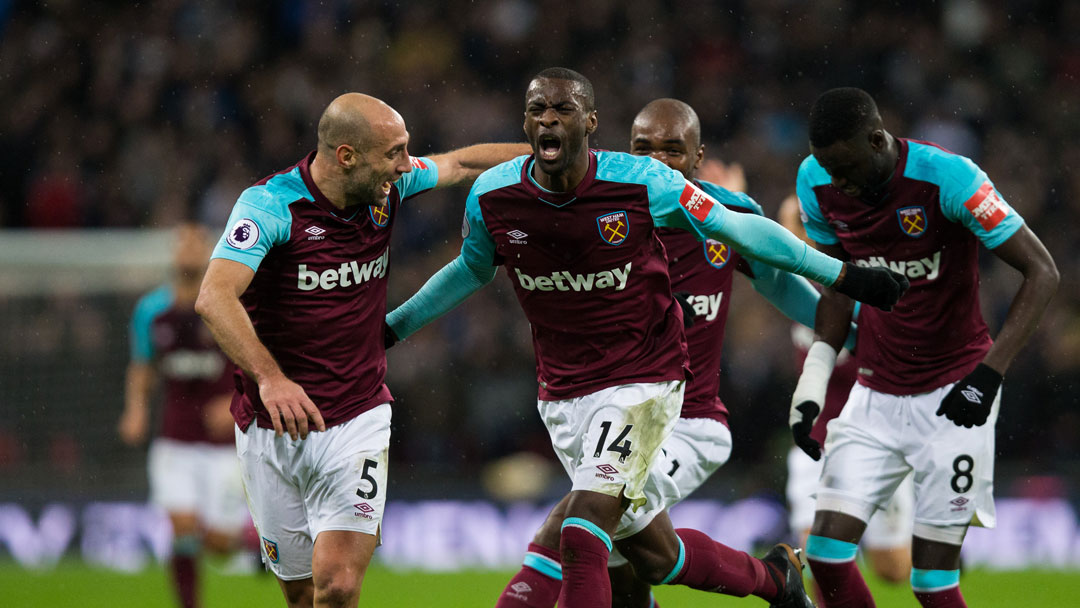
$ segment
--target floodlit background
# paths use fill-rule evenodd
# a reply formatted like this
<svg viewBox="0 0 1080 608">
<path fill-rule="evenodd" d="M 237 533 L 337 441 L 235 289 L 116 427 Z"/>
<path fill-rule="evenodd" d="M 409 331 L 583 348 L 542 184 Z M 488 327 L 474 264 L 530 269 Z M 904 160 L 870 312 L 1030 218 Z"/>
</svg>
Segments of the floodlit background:
<svg viewBox="0 0 1080 608">
<path fill-rule="evenodd" d="M 137 570 L 166 553 L 170 534 L 160 514 L 146 507 L 145 450 L 128 448 L 117 439 L 130 314 L 137 296 L 166 279 L 172 226 L 185 217 L 202 221 L 219 233 L 240 190 L 267 174 L 292 164 L 315 146 L 315 123 L 326 104 L 339 93 L 357 90 L 383 98 L 404 116 L 417 157 L 483 141 L 522 141 L 523 89 L 532 75 L 547 66 L 568 66 L 593 79 L 601 124 L 593 146 L 626 151 L 630 121 L 653 98 L 671 96 L 690 102 L 700 115 L 708 157 L 744 165 L 751 194 L 772 217 L 793 186 L 798 163 L 807 154 L 806 115 L 816 95 L 833 86 L 860 86 L 874 94 L 892 134 L 936 142 L 976 160 L 1049 248 L 1062 272 L 1061 286 L 1039 329 L 1007 374 L 998 432 L 997 488 L 1002 529 L 973 535 L 964 559 L 1004 569 L 1038 565 L 1080 569 L 1080 415 L 1076 396 L 1080 387 L 1080 238 L 1080 3 L 1032 0 L 863 2 L 850 0 L 688 3 L 627 0 L 383 2 L 301 1 L 22 2 L 0 0 L 0 561 L 41 568 L 64 556 L 121 569 Z M 386 547 L 378 553 L 388 564 L 432 568 L 514 566 L 545 506 L 568 489 L 535 411 L 536 388 L 529 330 L 503 276 L 452 314 L 391 351 L 388 384 L 396 397 Z M 730 318 L 722 396 L 732 411 L 733 460 L 695 496 L 713 535 L 747 548 L 787 536 L 783 500 L 787 408 L 796 375 L 787 323 L 740 280 Z M 447 190 L 412 199 L 395 226 L 389 305 L 400 303 L 458 251 L 465 190 Z M 983 313 L 995 333 L 1005 316 L 1020 275 L 983 251 Z"/>
</svg>

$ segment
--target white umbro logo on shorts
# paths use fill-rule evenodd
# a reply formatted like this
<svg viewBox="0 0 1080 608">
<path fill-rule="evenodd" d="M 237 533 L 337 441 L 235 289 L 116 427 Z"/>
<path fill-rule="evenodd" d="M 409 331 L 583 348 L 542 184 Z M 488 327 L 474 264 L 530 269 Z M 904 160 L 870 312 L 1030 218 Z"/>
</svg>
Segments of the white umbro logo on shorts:
<svg viewBox="0 0 1080 608">
<path fill-rule="evenodd" d="M 312 225 L 304 231 L 312 236 L 308 236 L 308 240 L 323 240 L 326 236 L 322 236 L 327 230 L 318 226 Z"/>
<path fill-rule="evenodd" d="M 510 243 L 515 244 L 525 244 L 528 242 L 524 240 L 528 237 L 528 234 L 520 230 L 516 230 L 509 231 L 506 235 L 510 237 Z"/>
</svg>

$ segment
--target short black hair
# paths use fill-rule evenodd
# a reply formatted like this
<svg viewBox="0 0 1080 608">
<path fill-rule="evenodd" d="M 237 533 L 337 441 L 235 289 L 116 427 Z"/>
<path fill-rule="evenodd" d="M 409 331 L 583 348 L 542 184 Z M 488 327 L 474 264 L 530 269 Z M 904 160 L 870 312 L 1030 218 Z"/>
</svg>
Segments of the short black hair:
<svg viewBox="0 0 1080 608">
<path fill-rule="evenodd" d="M 809 135 L 811 145 L 817 148 L 824 148 L 838 141 L 846 141 L 862 131 L 879 117 L 878 109 L 872 97 L 864 90 L 852 87 L 830 89 L 819 96 L 811 108 L 809 120 Z"/>
<path fill-rule="evenodd" d="M 586 111 L 593 111 L 595 108 L 595 97 L 593 85 L 589 79 L 580 73 L 568 68 L 558 67 L 551 67 L 543 70 L 534 76 L 531 82 L 541 78 L 548 79 L 568 80 L 578 83 L 582 86 L 584 100 L 586 105 Z"/>
</svg>

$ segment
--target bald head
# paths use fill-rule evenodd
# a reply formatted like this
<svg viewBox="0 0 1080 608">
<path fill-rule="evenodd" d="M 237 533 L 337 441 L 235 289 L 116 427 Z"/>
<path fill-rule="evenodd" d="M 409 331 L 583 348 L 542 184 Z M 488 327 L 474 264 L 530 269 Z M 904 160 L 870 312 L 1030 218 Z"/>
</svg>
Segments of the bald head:
<svg viewBox="0 0 1080 608">
<path fill-rule="evenodd" d="M 391 107 L 379 99 L 360 93 L 347 93 L 336 98 L 327 107 L 321 117 L 318 126 L 319 146 L 333 152 L 340 145 L 349 145 L 359 150 L 369 147 L 388 130 L 399 129 L 404 130 L 404 122 L 401 116 Z"/>
<path fill-rule="evenodd" d="M 637 115 L 631 128 L 631 154 L 651 156 L 672 168 L 683 173 L 687 179 L 691 179 L 704 157 L 704 149 L 701 144 L 700 123 L 696 112 L 687 104 L 676 99 L 662 98 L 650 102 Z"/>
</svg>

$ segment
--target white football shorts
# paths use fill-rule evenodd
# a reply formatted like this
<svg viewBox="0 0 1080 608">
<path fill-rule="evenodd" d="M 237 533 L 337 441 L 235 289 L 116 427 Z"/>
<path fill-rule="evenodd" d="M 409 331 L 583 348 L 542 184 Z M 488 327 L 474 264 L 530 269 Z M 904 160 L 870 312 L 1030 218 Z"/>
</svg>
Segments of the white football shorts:
<svg viewBox="0 0 1080 608">
<path fill-rule="evenodd" d="M 911 542 L 914 520 L 914 495 L 913 474 L 905 477 L 884 509 L 876 512 L 871 516 L 861 542 L 864 547 L 875 549 L 888 549 L 908 547 Z M 790 510 L 789 522 L 793 533 L 798 535 L 812 527 L 816 509 L 815 498 L 823 465 L 822 461 L 815 461 L 797 447 L 793 447 L 789 453 L 786 492 Z"/>
<path fill-rule="evenodd" d="M 194 513 L 206 528 L 228 534 L 238 533 L 250 520 L 242 486 L 239 464 L 234 446 L 195 442 L 188 442 L 160 437 L 153 440 L 148 455 L 148 470 L 152 503 L 171 513 Z"/>
<path fill-rule="evenodd" d="M 385 505 L 391 413 L 390 403 L 384 403 L 346 422 L 329 428 L 324 432 L 311 432 L 306 439 L 292 440 L 287 434 L 275 438 L 274 430 L 261 428 L 252 423 L 244 433 L 237 429 L 236 442 L 252 517 L 261 539 L 265 562 L 280 580 L 295 580 L 312 577 L 312 550 L 319 533 L 329 530 L 344 530 L 376 535 L 379 531 Z"/>
<path fill-rule="evenodd" d="M 572 490 L 588 490 L 612 496 L 625 496 L 631 504 L 615 532 L 613 539 L 626 538 L 642 530 L 671 502 L 679 499 L 678 487 L 665 470 L 660 448 L 671 434 L 679 418 L 685 381 L 668 381 L 613 386 L 581 397 L 554 401 L 538 401 L 538 409 L 551 437 L 553 448 L 573 482 Z"/>
<path fill-rule="evenodd" d="M 966 429 L 935 413 L 952 384 L 922 394 L 899 396 L 878 392 L 858 384 L 853 387 L 847 403 L 839 416 L 829 423 L 824 455 L 824 465 L 817 497 L 817 509 L 842 512 L 866 521 L 875 510 L 883 508 L 906 476 L 914 470 L 915 523 L 932 526 L 968 526 L 994 527 L 993 476 L 995 441 L 994 430 L 1000 404 L 1000 389 L 985 425 Z"/>
</svg>

